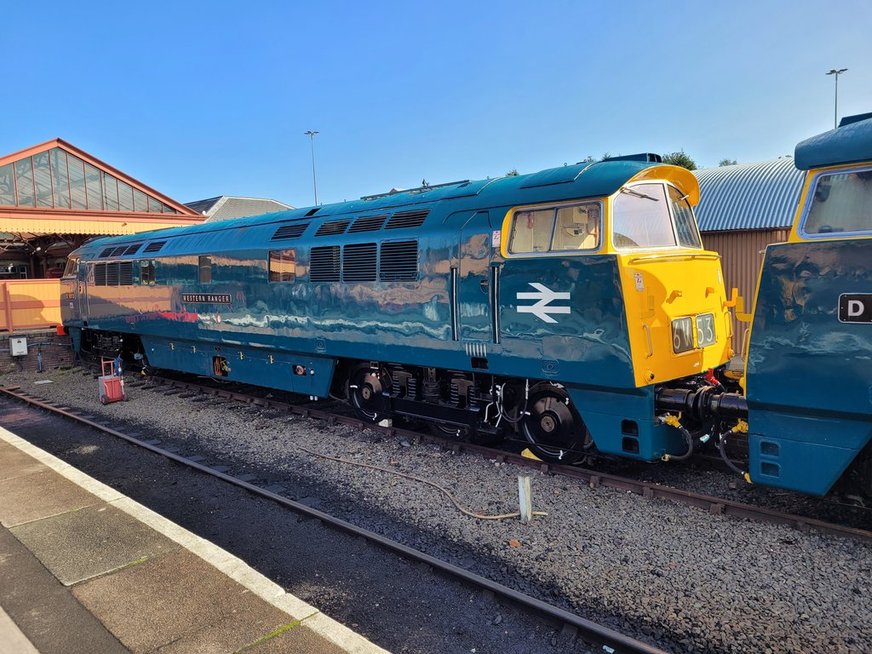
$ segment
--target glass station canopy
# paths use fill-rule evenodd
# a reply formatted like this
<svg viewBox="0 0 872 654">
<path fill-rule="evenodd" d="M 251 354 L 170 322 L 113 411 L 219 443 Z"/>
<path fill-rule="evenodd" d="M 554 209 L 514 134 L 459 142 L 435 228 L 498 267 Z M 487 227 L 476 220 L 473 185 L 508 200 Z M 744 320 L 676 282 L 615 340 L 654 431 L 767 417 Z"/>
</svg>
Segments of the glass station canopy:
<svg viewBox="0 0 872 654">
<path fill-rule="evenodd" d="M 134 187 L 115 176 L 58 147 L 54 147 L 0 166 L 0 206 L 57 209 L 75 209 L 89 211 L 129 212 L 159 214 L 178 214 L 182 213 L 155 197 Z"/>
</svg>

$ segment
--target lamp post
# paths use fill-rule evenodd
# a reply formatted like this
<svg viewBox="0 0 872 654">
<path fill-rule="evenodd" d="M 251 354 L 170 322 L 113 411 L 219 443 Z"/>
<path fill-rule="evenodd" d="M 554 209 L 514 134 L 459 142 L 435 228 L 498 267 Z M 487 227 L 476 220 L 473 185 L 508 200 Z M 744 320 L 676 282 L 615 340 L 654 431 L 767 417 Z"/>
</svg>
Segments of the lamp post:
<svg viewBox="0 0 872 654">
<path fill-rule="evenodd" d="M 847 68 L 843 68 L 841 69 L 832 69 L 825 75 L 834 75 L 835 84 L 834 105 L 834 130 L 837 126 L 838 118 L 838 79 L 839 75 L 847 71 Z"/>
<path fill-rule="evenodd" d="M 311 146 L 312 168 L 313 180 L 314 198 L 314 202 L 315 206 L 318 206 L 317 186 L 316 181 L 315 165 L 314 144 L 314 137 L 319 133 L 318 131 L 308 130 L 304 134 L 310 137 Z"/>
</svg>

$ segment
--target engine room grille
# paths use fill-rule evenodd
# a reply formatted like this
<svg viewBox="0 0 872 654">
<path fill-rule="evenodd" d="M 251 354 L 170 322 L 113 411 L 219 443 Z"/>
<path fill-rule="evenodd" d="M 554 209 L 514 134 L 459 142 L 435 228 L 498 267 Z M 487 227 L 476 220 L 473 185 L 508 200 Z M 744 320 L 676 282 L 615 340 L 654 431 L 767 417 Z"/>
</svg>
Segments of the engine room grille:
<svg viewBox="0 0 872 654">
<path fill-rule="evenodd" d="M 385 242 L 381 244 L 379 268 L 379 276 L 381 281 L 417 281 L 418 267 L 418 241 L 399 241 L 397 242 Z"/>
<path fill-rule="evenodd" d="M 343 220 L 339 221 L 324 222 L 318 229 L 315 234 L 316 237 L 343 234 L 350 224 L 350 220 Z"/>
<path fill-rule="evenodd" d="M 416 227 L 422 225 L 430 210 L 418 210 L 416 211 L 408 211 L 398 212 L 392 215 L 384 229 L 394 229 Z"/>
<path fill-rule="evenodd" d="M 129 285 L 133 285 L 133 261 L 115 262 L 94 264 L 94 286 L 108 286 Z"/>
<path fill-rule="evenodd" d="M 340 281 L 340 247 L 338 246 L 332 246 L 312 247 L 310 254 L 310 260 L 309 279 L 313 282 L 336 282 Z"/>
<path fill-rule="evenodd" d="M 106 266 L 106 286 L 117 286 L 119 283 L 119 262 L 112 262 L 114 263 L 101 264 Z"/>
<path fill-rule="evenodd" d="M 166 241 L 156 241 L 148 244 L 143 251 L 145 253 L 150 253 L 158 251 L 165 245 Z"/>
<path fill-rule="evenodd" d="M 284 225 L 278 228 L 271 238 L 271 240 L 280 240 L 300 237 L 310 223 L 307 222 L 305 223 L 300 223 L 288 225 Z"/>
<path fill-rule="evenodd" d="M 133 262 L 127 261 L 119 263 L 118 280 L 119 285 L 133 285 Z"/>
<path fill-rule="evenodd" d="M 388 215 L 379 215 L 377 216 L 372 216 L 362 217 L 355 220 L 348 231 L 348 233 L 355 233 L 373 231 L 377 231 L 381 229 Z"/>
<path fill-rule="evenodd" d="M 351 244 L 343 247 L 342 277 L 344 282 L 360 282 L 377 281 L 377 248 L 375 243 L 366 243 L 364 244 Z"/>
</svg>

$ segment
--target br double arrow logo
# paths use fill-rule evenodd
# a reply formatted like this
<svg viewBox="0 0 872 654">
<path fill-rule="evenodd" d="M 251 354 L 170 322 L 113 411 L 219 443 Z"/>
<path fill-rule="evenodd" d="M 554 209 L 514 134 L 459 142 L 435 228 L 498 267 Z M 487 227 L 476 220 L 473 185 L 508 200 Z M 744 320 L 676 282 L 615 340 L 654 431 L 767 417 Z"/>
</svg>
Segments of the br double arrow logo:
<svg viewBox="0 0 872 654">
<path fill-rule="evenodd" d="M 569 306 L 551 306 L 551 303 L 557 300 L 570 300 L 570 292 L 556 292 L 539 283 L 527 283 L 537 291 L 535 292 L 517 292 L 517 300 L 538 300 L 533 305 L 518 305 L 517 310 L 520 313 L 532 313 L 540 319 L 547 323 L 554 323 L 558 322 L 549 314 L 568 314 L 572 311 Z"/>
</svg>

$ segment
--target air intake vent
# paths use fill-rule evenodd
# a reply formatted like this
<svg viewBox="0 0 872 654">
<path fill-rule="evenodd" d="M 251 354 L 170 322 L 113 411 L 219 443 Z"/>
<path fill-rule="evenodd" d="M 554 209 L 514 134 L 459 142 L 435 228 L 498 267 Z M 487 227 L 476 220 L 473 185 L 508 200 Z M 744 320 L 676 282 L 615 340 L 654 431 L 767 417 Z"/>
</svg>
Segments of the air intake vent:
<svg viewBox="0 0 872 654">
<path fill-rule="evenodd" d="M 313 215 L 319 211 L 321 207 L 317 207 L 310 209 L 304 216 L 309 217 Z"/>
<path fill-rule="evenodd" d="M 310 264 L 309 277 L 311 282 L 336 282 L 340 281 L 340 246 L 313 247 L 310 254 Z"/>
<path fill-rule="evenodd" d="M 95 264 L 94 271 L 94 286 L 108 286 L 129 285 L 133 284 L 133 261 L 127 261 L 125 262 L 116 262 Z"/>
<path fill-rule="evenodd" d="M 316 237 L 343 234 L 350 223 L 349 219 L 338 221 L 326 222 L 321 225 L 315 234 Z"/>
<path fill-rule="evenodd" d="M 362 217 L 355 220 L 348 231 L 348 233 L 354 233 L 376 231 L 381 229 L 387 217 L 386 215 L 380 215 L 378 216 L 374 216 Z"/>
<path fill-rule="evenodd" d="M 113 246 L 105 249 L 100 253 L 99 258 L 104 258 L 110 256 L 113 250 L 114 250 Z"/>
<path fill-rule="evenodd" d="M 133 285 L 133 262 L 131 261 L 119 262 L 119 285 Z"/>
<path fill-rule="evenodd" d="M 105 264 L 106 268 L 106 286 L 117 286 L 119 283 L 119 262 L 114 262 Z"/>
<path fill-rule="evenodd" d="M 430 210 L 422 210 L 420 211 L 407 211 L 394 213 L 387 223 L 385 229 L 394 229 L 415 227 L 419 226 L 423 223 Z"/>
<path fill-rule="evenodd" d="M 159 251 L 165 245 L 166 241 L 156 241 L 148 244 L 143 251 L 145 253 L 151 253 Z"/>
<path fill-rule="evenodd" d="M 380 281 L 416 281 L 418 272 L 418 241 L 404 241 L 402 242 L 386 242 L 381 244 L 380 263 Z"/>
<path fill-rule="evenodd" d="M 119 247 L 115 247 L 112 251 L 110 256 L 119 256 L 124 254 L 127 249 L 127 245 L 124 245 Z"/>
<path fill-rule="evenodd" d="M 377 248 L 375 243 L 367 243 L 365 244 L 353 244 L 344 246 L 343 251 L 342 277 L 344 282 L 364 282 L 375 281 L 377 277 Z"/>
<path fill-rule="evenodd" d="M 136 253 L 142 245 L 141 243 L 136 243 L 138 244 L 134 244 L 127 247 L 124 253 L 126 255 L 128 255 Z"/>
<path fill-rule="evenodd" d="M 310 223 L 306 222 L 307 223 L 301 223 L 286 225 L 284 225 L 278 228 L 270 240 L 280 240 L 296 238 L 300 237 Z"/>
</svg>

